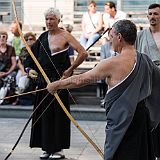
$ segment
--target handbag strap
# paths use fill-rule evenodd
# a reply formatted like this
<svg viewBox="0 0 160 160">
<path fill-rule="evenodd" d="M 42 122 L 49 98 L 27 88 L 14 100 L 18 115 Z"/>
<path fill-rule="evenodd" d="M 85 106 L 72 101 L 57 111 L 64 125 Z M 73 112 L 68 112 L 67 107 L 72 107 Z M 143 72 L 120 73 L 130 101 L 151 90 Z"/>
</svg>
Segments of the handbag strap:
<svg viewBox="0 0 160 160">
<path fill-rule="evenodd" d="M 95 29 L 96 29 L 96 27 L 93 22 L 89 13 L 88 11 L 88 13 L 89 17 L 92 24 Z"/>
</svg>

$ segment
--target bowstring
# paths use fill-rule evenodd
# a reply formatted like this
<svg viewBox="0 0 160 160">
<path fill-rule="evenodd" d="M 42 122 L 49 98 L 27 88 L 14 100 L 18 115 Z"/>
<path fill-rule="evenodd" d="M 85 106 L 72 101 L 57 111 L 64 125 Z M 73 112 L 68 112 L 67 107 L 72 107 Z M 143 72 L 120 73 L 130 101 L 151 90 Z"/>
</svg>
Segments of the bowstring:
<svg viewBox="0 0 160 160">
<path fill-rule="evenodd" d="M 44 110 L 37 119 L 34 123 L 33 123 L 31 128 L 33 128 L 38 121 L 43 115 L 50 106 L 52 102 L 53 104 L 53 102 L 55 99 L 55 97 L 54 97 Z M 49 94 L 51 93 L 47 93 L 47 97 Z M 61 89 L 59 92 L 60 94 Z M 45 100 L 45 99 L 44 98 L 44 100 Z M 41 104 L 42 104 L 42 103 L 41 102 Z M 37 109 L 38 109 L 38 108 L 37 107 Z"/>
</svg>

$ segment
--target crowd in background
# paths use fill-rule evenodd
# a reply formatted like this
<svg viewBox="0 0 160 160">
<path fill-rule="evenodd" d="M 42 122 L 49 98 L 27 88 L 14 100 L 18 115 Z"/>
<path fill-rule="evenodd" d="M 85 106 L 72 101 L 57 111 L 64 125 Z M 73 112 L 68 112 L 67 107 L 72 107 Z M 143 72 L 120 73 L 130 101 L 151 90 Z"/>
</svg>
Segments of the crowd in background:
<svg viewBox="0 0 160 160">
<path fill-rule="evenodd" d="M 34 95 L 28 96 L 30 97 L 24 96 L 23 98 L 19 97 L 14 99 L 8 100 L 3 100 L 4 97 L 9 96 L 15 94 L 20 94 L 27 91 L 30 91 L 36 88 L 36 84 L 35 81 L 29 78 L 23 65 L 23 63 L 28 55 L 28 51 L 24 45 L 19 33 L 16 21 L 13 21 L 10 26 L 11 35 L 4 31 L 0 31 L 0 104 L 6 104 L 11 103 L 14 105 L 20 104 L 24 105 L 28 105 L 33 104 L 34 100 Z M 127 18 L 127 14 L 123 11 L 117 10 L 115 2 L 109 1 L 104 4 L 104 13 L 99 12 L 95 1 L 89 1 L 88 6 L 88 11 L 83 14 L 81 23 L 82 29 L 82 33 L 79 38 L 80 44 L 86 49 L 92 45 L 101 36 L 100 52 L 100 56 L 101 60 L 112 57 L 117 55 L 119 53 L 114 53 L 110 39 L 109 32 L 102 35 L 101 33 L 110 28 L 111 28 L 114 23 L 119 20 Z M 36 40 L 36 33 L 29 32 L 24 34 L 24 37 L 28 44 L 30 48 Z M 73 26 L 69 24 L 60 24 L 60 28 L 66 30 L 71 33 L 73 29 Z M 74 50 L 70 45 L 68 53 L 70 60 L 72 64 L 74 60 Z M 150 55 L 151 59 L 159 64 L 159 59 L 155 58 L 158 56 L 159 58 L 159 49 L 157 49 L 156 52 L 157 55 Z M 102 84 L 103 92 L 102 99 L 107 91 L 107 87 L 104 81 L 102 79 Z M 19 21 L 20 28 L 22 29 L 22 25 Z M 144 53 L 147 49 L 142 49 Z M 139 43 L 137 39 L 136 43 Z M 29 87 L 33 85 L 35 87 Z M 102 101 L 103 104 L 103 98 Z M 148 33 L 143 33 L 146 34 Z M 160 38 L 155 38 L 158 39 Z"/>
<path fill-rule="evenodd" d="M 11 104 L 16 105 L 20 102 L 19 100 L 21 99 L 17 98 L 12 98 L 7 100 L 3 100 L 6 96 L 10 96 L 16 94 L 20 94 L 24 92 L 28 87 L 29 89 L 30 80 L 27 74 L 23 65 L 24 60 L 26 59 L 29 54 L 25 47 L 18 31 L 18 26 L 16 22 L 17 21 L 13 21 L 10 26 L 11 34 L 8 35 L 8 33 L 4 31 L 0 31 L 0 47 L 1 65 L 0 72 L 0 82 L 1 80 L 0 88 L 1 86 L 0 93 L 0 97 L 1 99 L 0 104 L 4 104 L 13 103 Z M 34 42 L 36 41 L 36 37 L 34 33 L 30 32 L 24 33 L 24 37 L 29 47 L 31 47 Z M 29 105 L 33 103 L 33 98 L 29 97 L 28 96 L 29 101 L 27 100 L 23 104 L 23 100 L 22 99 L 22 104 L 27 105 Z M 19 25 L 22 30 L 22 25 L 19 21 Z M 30 87 L 30 90 L 34 88 Z"/>
<path fill-rule="evenodd" d="M 7 33 L 6 31 L 0 31 L 0 104 L 6 104 L 19 105 L 17 104 L 24 105 L 32 105 L 34 102 L 35 96 L 34 94 L 30 94 L 25 96 L 20 96 L 17 98 L 10 98 L 5 100 L 4 98 L 10 96 L 17 94 L 18 95 L 22 94 L 22 93 L 31 91 L 36 89 L 36 81 L 30 78 L 27 74 L 27 72 L 24 67 L 24 62 L 29 54 L 21 38 L 18 30 L 18 26 L 15 20 L 10 24 L 10 29 L 11 33 Z M 35 42 L 37 38 L 35 33 L 31 32 L 28 32 L 23 35 L 26 42 L 29 47 L 31 47 Z M 72 47 L 70 46 L 68 53 L 71 63 L 73 63 L 74 59 L 74 51 Z M 73 29 L 73 26 L 69 24 L 65 24 L 67 25 L 63 25 L 61 29 L 63 29 L 71 33 Z M 22 29 L 22 24 L 23 23 L 19 22 L 20 29 Z"/>
</svg>

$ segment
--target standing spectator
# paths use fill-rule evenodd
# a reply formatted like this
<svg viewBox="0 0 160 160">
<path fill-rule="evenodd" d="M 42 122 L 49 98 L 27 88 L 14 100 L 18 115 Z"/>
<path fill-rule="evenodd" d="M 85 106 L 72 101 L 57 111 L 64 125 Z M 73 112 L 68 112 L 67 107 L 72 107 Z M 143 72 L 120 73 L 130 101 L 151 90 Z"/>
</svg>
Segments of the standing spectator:
<svg viewBox="0 0 160 160">
<path fill-rule="evenodd" d="M 148 7 L 148 11 L 147 16 L 150 24 L 149 28 L 141 31 L 138 34 L 135 45 L 137 50 L 142 53 L 147 54 L 152 61 L 160 68 L 160 4 L 152 4 Z M 155 153 L 156 157 L 160 157 L 160 145 L 158 140 L 157 138 L 154 142 L 155 146 Z M 155 131 L 158 133 L 158 137 L 160 137 L 160 125 L 158 125 Z M 160 160 L 160 158 L 156 159 L 159 160 Z M 158 141 L 158 146 L 157 144 Z"/>
<path fill-rule="evenodd" d="M 54 8 L 49 8 L 45 13 L 45 20 L 48 31 L 44 32 L 40 36 L 31 48 L 35 56 L 44 70 L 50 81 L 54 81 L 60 79 L 61 77 L 66 78 L 72 75 L 74 69 L 78 67 L 85 59 L 87 57 L 87 53 L 83 47 L 79 43 L 69 32 L 59 28 L 58 25 L 61 15 L 58 9 Z M 48 95 L 46 99 L 41 103 L 42 99 L 49 93 L 46 91 L 41 91 L 36 94 L 36 98 L 34 106 L 34 110 L 40 103 L 39 107 L 33 115 L 32 124 L 36 124 L 31 127 L 31 131 L 30 148 L 37 147 L 41 148 L 45 152 L 39 157 L 42 159 L 59 159 L 65 157 L 62 149 L 69 149 L 70 145 L 70 121 L 57 101 L 55 99 L 52 103 L 53 95 Z M 47 84 L 44 78 L 38 70 L 30 56 L 28 56 L 25 62 L 25 67 L 28 73 L 31 78 L 37 78 L 37 83 L 38 89 L 45 88 Z M 69 98 L 69 94 L 67 90 L 61 90 L 59 93 L 59 97 L 60 97 L 67 110 L 70 112 Z M 70 60 L 68 54 L 68 50 L 71 45 L 78 53 L 77 57 L 74 62 L 70 65 Z M 43 113 L 43 114 L 40 118 L 39 116 Z"/>
<path fill-rule="evenodd" d="M 26 88 L 28 87 L 29 83 L 29 79 L 26 72 L 24 68 L 24 61 L 28 58 L 26 57 L 30 55 L 29 54 L 26 48 L 27 47 L 23 47 L 19 56 L 17 67 L 18 68 L 18 72 L 16 76 L 16 89 L 15 93 L 18 94 L 19 94 L 23 93 Z M 34 34 L 31 32 L 26 32 L 28 33 L 24 34 L 24 37 L 29 47 L 31 47 L 36 40 L 36 38 L 35 34 Z M 14 101 L 13 105 L 17 105 L 19 102 L 19 98 L 17 98 L 15 102 Z"/>
<path fill-rule="evenodd" d="M 20 52 L 21 54 L 21 50 L 24 46 L 23 41 L 21 39 L 20 35 L 18 31 L 18 27 L 16 21 L 14 20 L 11 24 L 11 33 L 13 34 L 9 35 L 8 42 L 8 44 L 12 45 L 15 49 L 16 55 L 16 59 L 20 58 L 19 57 Z M 23 23 L 19 22 L 19 25 L 22 30 L 22 24 Z"/>
<path fill-rule="evenodd" d="M 14 80 L 16 73 L 14 71 L 16 67 L 16 60 L 15 49 L 11 46 L 7 44 L 7 40 L 8 36 L 7 32 L 3 31 L 0 31 L 0 79 L 1 83 L 0 96 L 1 99 L 5 97 L 8 91 L 10 91 L 11 85 L 15 82 Z M 3 101 L 4 100 L 0 100 L 0 105 Z"/>
<path fill-rule="evenodd" d="M 82 34 L 80 38 L 80 42 L 82 46 L 83 45 L 86 49 L 87 48 L 96 41 L 99 37 L 100 36 L 98 32 L 102 29 L 102 15 L 101 13 L 97 11 L 96 2 L 94 1 L 90 1 L 92 2 L 89 2 L 88 8 L 88 12 L 84 13 L 82 19 Z"/>
</svg>

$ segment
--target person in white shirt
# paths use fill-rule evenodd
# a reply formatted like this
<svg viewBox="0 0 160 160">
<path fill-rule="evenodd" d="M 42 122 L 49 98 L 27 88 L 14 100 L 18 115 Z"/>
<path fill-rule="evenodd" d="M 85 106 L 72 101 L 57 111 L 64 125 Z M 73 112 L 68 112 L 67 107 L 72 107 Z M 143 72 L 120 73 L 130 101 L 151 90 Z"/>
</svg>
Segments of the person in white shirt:
<svg viewBox="0 0 160 160">
<path fill-rule="evenodd" d="M 116 7 L 115 3 L 110 1 L 110 2 L 105 3 L 104 8 L 105 13 L 103 15 L 103 21 L 106 29 L 107 28 L 111 28 L 113 24 L 117 21 L 122 19 L 126 19 L 126 13 L 122 11 L 116 9 Z"/>
<path fill-rule="evenodd" d="M 91 45 L 99 38 L 100 34 L 98 33 L 102 28 L 102 14 L 99 12 L 97 12 L 96 2 L 95 1 L 91 1 L 88 6 L 88 12 L 86 12 L 83 14 L 82 21 L 82 34 L 80 38 L 80 43 L 83 47 L 87 48 Z"/>
<path fill-rule="evenodd" d="M 120 10 L 117 10 L 116 7 L 115 3 L 111 1 L 110 1 L 106 3 L 105 3 L 104 7 L 103 22 L 103 26 L 106 31 L 107 28 L 111 28 L 113 24 L 119 20 L 126 19 L 127 15 L 126 13 Z M 106 43 L 106 39 L 108 39 L 108 35 L 106 34 L 102 37 L 104 37 L 104 41 L 103 39 L 102 44 Z"/>
</svg>

